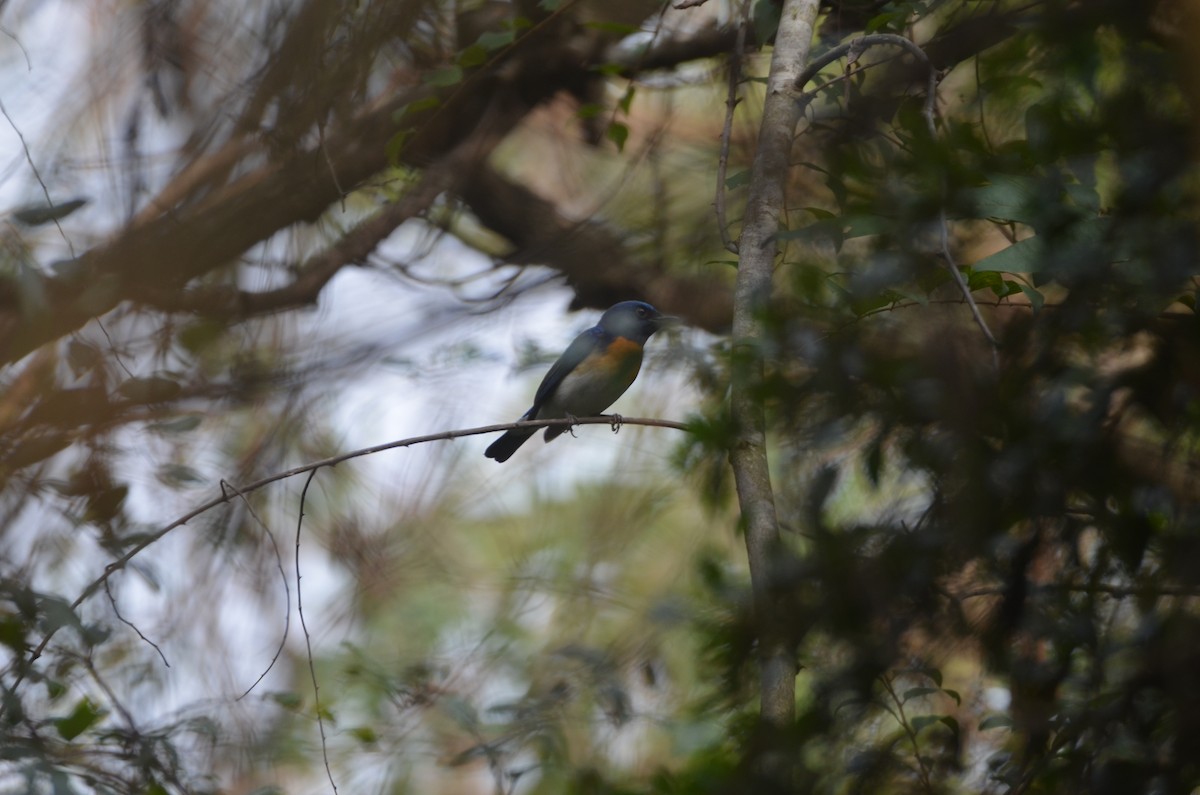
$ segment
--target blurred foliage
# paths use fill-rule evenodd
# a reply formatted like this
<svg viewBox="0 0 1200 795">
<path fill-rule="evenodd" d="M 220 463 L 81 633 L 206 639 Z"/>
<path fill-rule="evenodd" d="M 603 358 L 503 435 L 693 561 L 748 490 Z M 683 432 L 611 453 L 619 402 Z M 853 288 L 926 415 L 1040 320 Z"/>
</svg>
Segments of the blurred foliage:
<svg viewBox="0 0 1200 795">
<path fill-rule="evenodd" d="M 823 4 L 817 49 L 872 31 L 911 36 L 940 69 L 935 137 L 925 128 L 923 70 L 900 52 L 876 47 L 819 74 L 796 147 L 760 395 L 770 414 L 778 510 L 786 538 L 768 584 L 800 663 L 795 725 L 774 733 L 757 723 L 757 634 L 725 454 L 736 430 L 723 405 L 736 350 L 725 341 L 673 339 L 669 356 L 705 398 L 687 443 L 668 453 L 661 437 L 622 431 L 611 472 L 562 442 L 507 465 L 508 482 L 454 453 L 434 453 L 385 486 L 348 464 L 321 473 L 303 499 L 292 483 L 230 500 L 139 551 L 219 480 L 239 485 L 345 449 L 341 393 L 387 370 L 395 393 L 431 390 L 430 405 L 477 404 L 480 385 L 452 381 L 496 354 L 471 336 L 468 312 L 434 306 L 431 294 L 493 309 L 555 268 L 588 305 L 652 288 L 665 308 L 712 329 L 727 303 L 731 255 L 718 247 L 711 206 L 727 57 L 738 15 L 715 10 L 691 28 L 646 2 L 266 4 L 225 38 L 165 1 L 141 6 L 138 86 L 123 95 L 128 215 L 118 224 L 77 227 L 109 204 L 70 184 L 12 210 L 0 259 L 0 320 L 9 359 L 0 394 L 0 792 L 322 792 L 326 765 L 342 791 L 580 793 L 1190 792 L 1200 785 L 1200 531 L 1197 510 L 1200 332 L 1196 318 L 1195 67 L 1186 44 L 1199 26 L 1174 3 L 848 0 Z M 482 275 L 392 248 L 343 257 L 430 311 L 399 331 L 362 330 L 359 315 L 297 316 L 334 274 L 310 267 L 356 234 L 326 203 L 357 219 L 404 200 L 454 143 L 512 112 L 490 160 L 430 195 L 412 250 L 458 243 L 484 252 Z M 217 205 L 245 224 L 294 203 L 285 230 L 194 226 L 179 259 L 215 252 L 213 268 L 170 277 L 174 256 L 129 275 L 98 270 L 107 233 L 144 231 L 156 175 L 136 149 L 164 119 L 183 126 L 176 177 L 217 152 L 244 160 L 194 183 L 147 246 Z M 746 52 L 726 188 L 734 236 L 749 172 L 766 58 Z M 293 173 L 302 186 L 361 156 L 369 183 L 309 206 L 294 188 L 259 204 L 229 190 Z M 998 346 L 990 347 L 947 266 L 957 266 Z M 767 41 L 777 13 L 754 3 L 748 40 Z M 663 62 L 646 40 L 696 48 Z M 555 345 L 535 336 L 521 355 L 539 362 Z M 263 298 L 279 285 L 305 288 L 276 305 Z M 555 467 L 593 475 L 551 487 Z M 295 611 L 297 579 L 304 584 L 305 627 Z M 430 343 L 431 327 L 464 329 Z M 246 239 L 233 253 L 208 242 Z M 119 575 L 84 592 L 111 565 Z"/>
</svg>

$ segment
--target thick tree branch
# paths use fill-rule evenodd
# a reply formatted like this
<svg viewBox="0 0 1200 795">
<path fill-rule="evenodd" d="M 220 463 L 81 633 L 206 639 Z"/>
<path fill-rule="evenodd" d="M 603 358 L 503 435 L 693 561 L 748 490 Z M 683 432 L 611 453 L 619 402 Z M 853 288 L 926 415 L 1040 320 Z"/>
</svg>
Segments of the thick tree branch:
<svg viewBox="0 0 1200 795">
<path fill-rule="evenodd" d="M 183 291 L 134 287 L 130 296 L 135 300 L 168 312 L 189 312 L 206 316 L 239 319 L 315 304 L 324 286 L 346 265 L 360 263 L 403 223 L 422 214 L 442 192 L 452 189 L 457 179 L 474 170 L 485 151 L 476 151 L 479 147 L 464 145 L 425 171 L 418 185 L 404 195 L 346 233 L 331 247 L 309 258 L 297 269 L 295 278 L 285 286 L 265 292 L 242 291 L 233 286 L 202 286 Z"/>
<path fill-rule="evenodd" d="M 561 272 L 575 291 L 577 306 L 605 308 L 620 300 L 638 298 L 649 301 L 664 310 L 685 314 L 691 324 L 712 331 L 727 329 L 731 312 L 731 297 L 723 283 L 657 270 L 632 259 L 620 238 L 600 223 L 590 220 L 572 222 L 562 217 L 552 203 L 489 168 L 483 168 L 463 188 L 462 197 L 483 224 L 509 240 L 516 250 L 506 258 L 517 264 L 544 264 Z"/>
</svg>

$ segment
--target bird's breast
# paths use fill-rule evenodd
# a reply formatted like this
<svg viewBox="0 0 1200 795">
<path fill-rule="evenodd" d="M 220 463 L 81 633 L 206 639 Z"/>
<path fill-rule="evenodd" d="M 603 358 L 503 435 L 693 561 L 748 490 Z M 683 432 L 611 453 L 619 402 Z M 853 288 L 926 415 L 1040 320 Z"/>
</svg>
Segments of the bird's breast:
<svg viewBox="0 0 1200 795">
<path fill-rule="evenodd" d="M 604 353 L 589 356 L 565 376 L 538 416 L 544 417 L 568 414 L 579 417 L 596 415 L 603 412 L 625 392 L 637 377 L 642 359 L 642 346 L 629 339 L 619 337 L 610 342 Z"/>
</svg>

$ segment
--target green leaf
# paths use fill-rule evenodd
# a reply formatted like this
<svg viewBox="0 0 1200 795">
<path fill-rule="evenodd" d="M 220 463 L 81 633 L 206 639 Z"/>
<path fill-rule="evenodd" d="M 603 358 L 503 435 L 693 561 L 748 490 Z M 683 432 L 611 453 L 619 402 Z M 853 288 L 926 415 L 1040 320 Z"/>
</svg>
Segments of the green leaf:
<svg viewBox="0 0 1200 795">
<path fill-rule="evenodd" d="M 461 51 L 456 59 L 457 64 L 464 68 L 468 68 L 486 63 L 489 56 L 488 50 L 484 47 L 478 44 L 473 44 Z"/>
<path fill-rule="evenodd" d="M 583 103 L 578 108 L 575 115 L 581 119 L 589 119 L 597 117 L 608 111 L 604 105 L 596 103 Z"/>
<path fill-rule="evenodd" d="M 102 718 L 105 713 L 91 702 L 89 698 L 85 697 L 79 701 L 69 715 L 53 720 L 57 730 L 62 738 L 69 741 L 77 737 Z"/>
<path fill-rule="evenodd" d="M 1042 184 L 1034 178 L 1001 174 L 990 176 L 988 185 L 967 190 L 965 194 L 974 206 L 977 217 L 991 218 L 1028 224 L 1032 224 L 1040 219 L 1042 212 L 1038 206 L 1038 200 L 1043 188 Z"/>
<path fill-rule="evenodd" d="M 439 88 L 444 88 L 456 85 L 462 81 L 463 73 L 462 67 L 456 64 L 439 68 L 427 75 L 424 82 L 428 85 Z"/>
<path fill-rule="evenodd" d="M 945 715 L 922 715 L 913 717 L 910 721 L 910 725 L 914 732 L 918 733 L 926 728 L 937 724 L 941 724 L 945 726 L 957 736 L 960 730 L 957 720 L 951 716 Z"/>
<path fill-rule="evenodd" d="M 976 272 L 990 271 L 1016 273 L 1033 273 L 1042 268 L 1047 248 L 1041 238 L 1034 236 L 1017 242 L 1000 251 L 974 263 L 971 267 Z"/>
<path fill-rule="evenodd" d="M 752 12 L 752 20 L 757 42 L 769 42 L 774 36 L 778 28 L 781 17 L 782 5 L 769 0 L 756 0 Z"/>
<path fill-rule="evenodd" d="M 993 271 L 1015 273 L 1035 273 L 1046 272 L 1053 263 L 1050 256 L 1051 250 L 1042 236 L 1036 235 L 1017 242 L 998 252 L 978 261 L 971 266 L 974 271 Z M 1111 220 L 1106 217 L 1095 217 L 1076 223 L 1056 242 L 1060 248 L 1091 246 L 1103 242 L 1111 224 Z M 1112 251 L 1111 256 L 1115 259 L 1121 254 Z"/>
<path fill-rule="evenodd" d="M 895 30 L 902 25 L 907 16 L 907 12 L 902 10 L 882 13 L 870 19 L 865 26 L 865 32 L 872 33 L 882 31 Z"/>
<path fill-rule="evenodd" d="M 618 102 L 618 106 L 622 112 L 628 115 L 630 111 L 631 104 L 636 93 L 635 86 L 631 83 L 626 90 L 621 98 Z"/>
<path fill-rule="evenodd" d="M 939 688 L 933 687 L 916 687 L 908 690 L 903 693 L 901 699 L 901 703 L 906 703 L 913 698 L 920 697 L 940 692 Z"/>
<path fill-rule="evenodd" d="M 751 170 L 740 170 L 732 175 L 726 177 L 725 183 L 726 189 L 732 189 L 749 184 L 751 177 Z"/>
<path fill-rule="evenodd" d="M 350 734 L 356 739 L 362 743 L 367 744 L 373 744 L 377 742 L 378 736 L 376 732 L 373 728 L 365 726 L 361 726 L 350 729 Z"/>
<path fill-rule="evenodd" d="M 977 271 L 968 268 L 963 271 L 967 278 L 968 288 L 973 292 L 978 290 L 990 288 L 994 291 L 998 291 L 1003 289 L 1003 279 L 999 272 L 989 271 Z"/>
<path fill-rule="evenodd" d="M 613 122 L 608 126 L 607 133 L 607 137 L 616 144 L 618 151 L 623 152 L 624 147 L 629 135 L 629 128 L 625 124 L 618 122 Z"/>
<path fill-rule="evenodd" d="M 942 692 L 953 699 L 959 707 L 962 705 L 962 699 L 960 694 L 958 691 L 951 689 L 943 689 Z"/>
<path fill-rule="evenodd" d="M 926 728 L 939 722 L 941 716 L 933 715 L 920 715 L 912 717 L 909 721 L 910 727 L 915 733 L 919 733 Z"/>
<path fill-rule="evenodd" d="M 6 614 L 0 618 L 0 643 L 11 649 L 19 655 L 23 655 L 27 650 L 28 645 L 25 639 L 26 633 L 26 624 L 15 614 Z"/>
<path fill-rule="evenodd" d="M 403 112 L 415 114 L 440 107 L 442 103 L 441 98 L 435 95 L 431 95 L 414 101 L 406 105 Z"/>
<path fill-rule="evenodd" d="M 299 709 L 303 702 L 302 696 L 294 691 L 277 691 L 269 694 L 269 698 L 273 701 L 286 709 L 295 710 Z"/>
<path fill-rule="evenodd" d="M 1002 714 L 996 714 L 985 717 L 978 725 L 978 731 L 985 731 L 998 728 L 1012 728 L 1013 722 L 1010 716 Z"/>
<path fill-rule="evenodd" d="M 67 687 L 60 682 L 48 678 L 45 682 L 48 698 L 52 701 L 59 699 L 67 692 Z"/>
<path fill-rule="evenodd" d="M 512 44 L 516 36 L 516 30 L 508 30 L 504 31 L 490 31 L 482 33 L 477 39 L 476 44 L 489 51 L 497 50 Z"/>
<path fill-rule="evenodd" d="M 41 204 L 24 206 L 16 209 L 13 213 L 13 218 L 17 221 L 28 226 L 38 226 L 65 218 L 88 203 L 88 199 L 78 198 L 52 205 Z"/>
</svg>

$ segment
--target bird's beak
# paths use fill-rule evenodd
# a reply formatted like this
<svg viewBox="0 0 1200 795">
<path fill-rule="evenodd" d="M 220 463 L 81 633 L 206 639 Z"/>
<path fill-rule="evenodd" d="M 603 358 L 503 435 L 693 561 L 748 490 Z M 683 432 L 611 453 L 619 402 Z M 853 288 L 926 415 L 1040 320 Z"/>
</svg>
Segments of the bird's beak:
<svg viewBox="0 0 1200 795">
<path fill-rule="evenodd" d="M 656 318 L 656 324 L 659 329 L 680 325 L 682 323 L 682 319 L 675 316 L 661 315 Z"/>
</svg>

